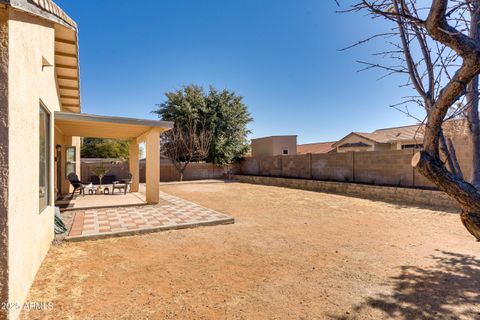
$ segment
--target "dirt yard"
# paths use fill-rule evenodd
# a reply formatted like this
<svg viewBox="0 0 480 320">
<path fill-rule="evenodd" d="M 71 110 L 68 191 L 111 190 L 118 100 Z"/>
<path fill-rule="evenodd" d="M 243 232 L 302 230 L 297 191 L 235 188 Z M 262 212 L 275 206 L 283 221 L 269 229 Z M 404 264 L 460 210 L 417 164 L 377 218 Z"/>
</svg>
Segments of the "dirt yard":
<svg viewBox="0 0 480 320">
<path fill-rule="evenodd" d="M 163 185 L 163 191 L 234 216 L 237 222 L 233 225 L 217 226 L 79 243 L 66 243 L 52 248 L 37 276 L 29 297 L 28 302 L 53 302 L 53 310 L 23 312 L 22 319 L 392 319 L 480 319 L 480 246 L 464 229 L 457 214 L 395 205 L 348 197 L 295 190 L 235 183 Z"/>
</svg>

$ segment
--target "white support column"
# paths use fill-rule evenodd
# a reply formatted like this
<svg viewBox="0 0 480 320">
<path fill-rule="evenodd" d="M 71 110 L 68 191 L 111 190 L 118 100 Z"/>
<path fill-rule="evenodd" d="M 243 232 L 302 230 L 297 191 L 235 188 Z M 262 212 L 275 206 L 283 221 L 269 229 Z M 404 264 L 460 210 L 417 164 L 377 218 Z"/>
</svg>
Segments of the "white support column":
<svg viewBox="0 0 480 320">
<path fill-rule="evenodd" d="M 134 140 L 130 141 L 129 148 L 129 170 L 132 175 L 132 179 L 131 190 L 133 192 L 138 192 L 139 190 L 139 182 L 140 178 L 139 173 L 139 145 L 136 140 L 137 139 L 132 139 Z"/>
<path fill-rule="evenodd" d="M 150 130 L 147 134 L 145 139 L 146 145 L 146 199 L 147 203 L 152 204 L 157 204 L 159 201 L 160 165 L 160 129 L 155 128 Z"/>
</svg>

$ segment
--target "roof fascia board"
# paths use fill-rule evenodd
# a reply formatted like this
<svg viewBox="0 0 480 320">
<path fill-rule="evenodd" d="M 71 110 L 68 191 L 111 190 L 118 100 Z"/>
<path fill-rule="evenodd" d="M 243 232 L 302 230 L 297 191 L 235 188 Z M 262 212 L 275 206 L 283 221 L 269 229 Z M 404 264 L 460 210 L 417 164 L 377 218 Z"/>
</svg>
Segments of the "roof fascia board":
<svg viewBox="0 0 480 320">
<path fill-rule="evenodd" d="M 351 132 L 346 136 L 338 141 L 334 144 L 333 143 L 332 147 L 336 147 L 344 140 L 350 137 L 351 136 L 357 136 L 361 138 L 366 139 L 370 141 L 376 143 L 380 143 L 374 140 L 361 135 L 355 132 Z"/>
<path fill-rule="evenodd" d="M 58 112 L 58 110 L 55 114 L 55 120 L 81 121 L 86 121 L 104 123 L 126 124 L 129 125 L 138 125 L 154 127 L 169 128 L 169 129 L 173 128 L 173 122 L 169 121 L 152 120 L 131 118 L 119 117 L 115 117 L 95 115 L 78 113 Z"/>
<path fill-rule="evenodd" d="M 23 11 L 59 24 L 70 29 L 76 30 L 76 27 L 69 24 L 62 19 L 53 14 L 46 11 L 34 4 L 30 2 L 23 0 L 0 0 L 0 3 L 4 3 L 11 6 L 13 8 Z"/>
</svg>

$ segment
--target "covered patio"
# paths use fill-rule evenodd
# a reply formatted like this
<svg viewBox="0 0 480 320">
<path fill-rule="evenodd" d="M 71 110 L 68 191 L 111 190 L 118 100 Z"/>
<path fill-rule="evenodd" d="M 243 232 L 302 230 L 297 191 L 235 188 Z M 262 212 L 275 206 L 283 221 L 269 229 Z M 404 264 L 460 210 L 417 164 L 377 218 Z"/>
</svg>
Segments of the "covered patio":
<svg viewBox="0 0 480 320">
<path fill-rule="evenodd" d="M 72 198 L 70 194 L 57 199 L 55 205 L 60 208 L 61 211 L 67 211 L 82 210 L 102 208 L 118 207 L 139 206 L 148 204 L 146 203 L 144 194 L 137 192 L 127 192 L 129 193 L 102 194 L 94 195 L 76 196 Z"/>
<path fill-rule="evenodd" d="M 55 112 L 55 131 L 54 138 L 57 150 L 55 175 L 58 193 L 65 195 L 72 190 L 66 177 L 70 172 L 74 172 L 80 177 L 80 141 L 79 137 L 106 138 L 128 140 L 130 144 L 129 149 L 129 170 L 132 176 L 131 193 L 114 195 L 86 195 L 73 200 L 73 206 L 77 209 L 83 205 L 93 207 L 126 205 L 157 204 L 160 200 L 160 192 L 159 188 L 160 178 L 160 134 L 172 128 L 173 122 L 95 115 L 64 112 Z M 139 147 L 140 143 L 145 143 L 146 167 L 146 180 L 145 195 L 139 193 Z M 61 196 L 57 202 L 62 205 L 65 198 Z M 76 152 L 74 156 L 70 154 Z"/>
</svg>

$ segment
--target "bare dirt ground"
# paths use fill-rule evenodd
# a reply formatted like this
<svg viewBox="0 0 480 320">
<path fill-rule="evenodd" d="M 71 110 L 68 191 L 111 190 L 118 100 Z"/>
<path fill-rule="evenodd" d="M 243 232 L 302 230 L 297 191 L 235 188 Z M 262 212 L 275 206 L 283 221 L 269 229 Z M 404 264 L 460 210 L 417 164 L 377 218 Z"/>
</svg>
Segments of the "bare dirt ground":
<svg viewBox="0 0 480 320">
<path fill-rule="evenodd" d="M 27 301 L 53 302 L 53 310 L 23 312 L 22 319 L 393 319 L 480 319 L 480 246 L 464 229 L 457 214 L 418 208 L 412 208 L 348 197 L 272 187 L 233 183 L 216 184 L 186 184 L 162 186 L 163 191 L 234 216 L 237 220 L 234 225 L 209 227 L 79 243 L 65 243 L 52 248 L 38 274 Z"/>
</svg>

